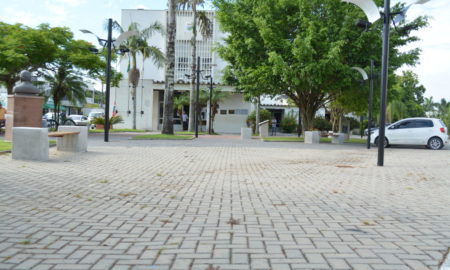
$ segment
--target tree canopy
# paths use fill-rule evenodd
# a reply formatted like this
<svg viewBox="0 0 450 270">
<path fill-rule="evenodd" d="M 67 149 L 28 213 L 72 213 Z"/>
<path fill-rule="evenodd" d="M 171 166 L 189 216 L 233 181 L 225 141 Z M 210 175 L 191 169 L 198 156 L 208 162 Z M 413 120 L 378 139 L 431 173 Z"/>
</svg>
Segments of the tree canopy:
<svg viewBox="0 0 450 270">
<path fill-rule="evenodd" d="M 218 48 L 219 55 L 229 63 L 224 75 L 227 82 L 235 84 L 238 89 L 255 96 L 262 94 L 285 94 L 301 109 L 303 129 L 308 130 L 312 128 L 312 121 L 316 111 L 330 101 L 335 101 L 347 108 L 357 111 L 364 110 L 368 94 L 368 87 L 361 89 L 359 82 L 359 75 L 350 67 L 357 66 L 367 69 L 372 58 L 378 66 L 381 55 L 381 40 L 382 22 L 377 22 L 371 26 L 370 31 L 364 32 L 355 26 L 355 20 L 365 18 L 364 13 L 355 6 L 336 0 L 215 0 L 214 4 L 218 9 L 217 16 L 223 30 L 228 33 L 224 44 Z M 403 53 L 399 53 L 399 47 L 417 40 L 410 32 L 426 25 L 426 18 L 421 17 L 408 24 L 403 23 L 391 34 L 390 63 L 390 74 L 404 64 L 412 65 L 417 61 L 420 50 L 416 49 Z M 375 1 L 381 6 L 381 1 Z"/>
</svg>

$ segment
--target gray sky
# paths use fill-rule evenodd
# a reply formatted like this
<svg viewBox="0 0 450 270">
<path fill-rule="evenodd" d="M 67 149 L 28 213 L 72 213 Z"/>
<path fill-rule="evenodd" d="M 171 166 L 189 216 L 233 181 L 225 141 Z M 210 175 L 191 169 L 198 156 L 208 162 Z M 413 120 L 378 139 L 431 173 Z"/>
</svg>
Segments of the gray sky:
<svg viewBox="0 0 450 270">
<path fill-rule="evenodd" d="M 41 23 L 47 22 L 54 26 L 67 26 L 74 32 L 76 38 L 84 39 L 96 44 L 95 37 L 80 33 L 78 29 L 88 29 L 102 37 L 106 37 L 104 26 L 107 17 L 120 21 L 121 9 L 145 8 L 150 9 L 165 9 L 167 5 L 167 0 L 11 0 L 3 2 L 0 8 L 0 20 L 9 23 L 21 23 L 33 27 Z M 410 69 L 417 73 L 420 81 L 426 88 L 426 96 L 433 96 L 435 100 L 442 98 L 450 99 L 450 91 L 448 86 L 450 75 L 450 0 L 433 0 L 423 5 L 413 5 L 407 13 L 407 19 L 413 19 L 420 15 L 430 15 L 429 27 L 421 30 L 416 34 L 422 39 L 409 48 L 420 47 L 422 51 L 419 64 L 415 67 L 406 67 L 402 69 Z M 405 0 L 407 4 L 413 0 Z M 392 4 L 400 1 L 394 0 Z"/>
</svg>

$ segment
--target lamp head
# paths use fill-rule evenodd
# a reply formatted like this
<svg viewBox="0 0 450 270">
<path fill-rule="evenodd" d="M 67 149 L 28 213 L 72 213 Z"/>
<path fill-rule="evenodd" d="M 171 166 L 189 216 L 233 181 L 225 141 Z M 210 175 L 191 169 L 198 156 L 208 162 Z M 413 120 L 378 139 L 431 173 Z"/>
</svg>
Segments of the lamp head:
<svg viewBox="0 0 450 270">
<path fill-rule="evenodd" d="M 376 21 L 381 17 L 378 8 L 375 3 L 371 0 L 342 0 L 340 1 L 347 2 L 348 2 L 358 6 L 360 8 L 361 8 L 367 17 L 370 23 L 372 23 Z"/>
</svg>

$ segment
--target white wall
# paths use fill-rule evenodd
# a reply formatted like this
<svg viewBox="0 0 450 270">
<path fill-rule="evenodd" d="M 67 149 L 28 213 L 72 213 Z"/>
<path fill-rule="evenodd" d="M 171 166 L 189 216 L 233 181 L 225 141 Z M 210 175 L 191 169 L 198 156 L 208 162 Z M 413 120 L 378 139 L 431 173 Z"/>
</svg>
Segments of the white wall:
<svg viewBox="0 0 450 270">
<path fill-rule="evenodd" d="M 114 107 L 118 110 L 118 115 L 122 116 L 124 123 L 115 125 L 114 128 L 132 128 L 133 106 L 131 94 L 131 87 L 129 90 L 127 80 L 122 80 L 119 88 L 111 88 L 110 108 L 111 115 Z M 142 88 L 141 81 L 137 88 L 137 108 L 136 125 L 138 129 L 152 130 L 152 123 L 153 121 L 152 117 L 153 89 L 153 83 L 149 80 L 144 80 L 144 88 Z M 129 115 L 127 112 L 129 109 L 131 112 Z M 143 97 L 142 102 L 142 106 L 141 103 L 141 97 Z M 144 114 L 139 113 L 144 110 Z"/>
<path fill-rule="evenodd" d="M 127 9 L 122 11 L 122 20 L 121 24 L 124 29 L 127 30 L 129 25 L 133 22 L 137 22 L 141 29 L 145 29 L 152 24 L 157 21 L 162 24 L 165 30 L 166 24 L 166 11 L 162 10 L 145 10 Z M 146 60 L 144 63 L 144 74 L 142 74 L 142 58 L 138 56 L 137 62 L 138 68 L 139 68 L 144 79 L 152 79 L 161 81 L 164 80 L 164 68 L 159 68 L 150 60 Z M 149 44 L 157 47 L 165 54 L 166 51 L 165 36 L 158 33 L 155 33 L 148 41 Z M 121 64 L 120 69 L 123 74 L 125 79 L 129 78 L 127 74 L 128 61 L 128 57 L 121 59 Z"/>
<path fill-rule="evenodd" d="M 246 122 L 247 117 L 250 112 L 251 114 L 251 104 L 248 102 L 244 102 L 242 94 L 233 94 L 227 99 L 223 103 L 219 103 L 219 108 L 218 112 L 215 117 L 215 120 L 213 126 L 215 132 L 222 133 L 240 133 L 242 127 L 247 127 Z M 236 114 L 237 112 L 234 114 L 229 114 L 229 110 L 238 110 L 246 109 L 249 113 L 244 115 L 240 114 Z M 221 110 L 226 110 L 228 114 L 221 114 Z"/>
</svg>

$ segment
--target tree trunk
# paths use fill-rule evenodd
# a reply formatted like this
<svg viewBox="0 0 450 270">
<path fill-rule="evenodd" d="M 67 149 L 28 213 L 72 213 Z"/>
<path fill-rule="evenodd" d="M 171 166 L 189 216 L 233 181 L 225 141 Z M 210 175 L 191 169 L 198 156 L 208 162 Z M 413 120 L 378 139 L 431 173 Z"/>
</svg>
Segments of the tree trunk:
<svg viewBox="0 0 450 270">
<path fill-rule="evenodd" d="M 255 134 L 258 135 L 259 135 L 259 131 L 260 115 L 260 96 L 258 96 L 257 99 L 256 104 L 255 127 Z"/>
<path fill-rule="evenodd" d="M 298 110 L 299 108 L 298 117 L 298 125 L 297 127 L 298 137 L 300 137 L 302 133 L 302 127 L 301 114 L 301 110 L 299 105 Z"/>
<path fill-rule="evenodd" d="M 140 76 L 140 72 L 139 71 L 135 66 L 135 58 L 133 62 L 133 67 L 129 72 L 129 81 L 132 85 L 132 101 L 133 111 L 132 128 L 135 129 L 136 129 L 136 119 L 137 107 L 136 92 Z"/>
<path fill-rule="evenodd" d="M 193 35 L 191 40 L 192 52 L 192 60 L 191 83 L 190 101 L 189 114 L 189 131 L 194 133 L 195 129 L 195 119 L 194 114 L 195 116 L 196 100 L 196 79 L 200 79 L 196 77 L 197 64 L 196 49 L 197 26 L 197 20 L 196 3 L 193 3 L 192 7 L 193 15 Z"/>
<path fill-rule="evenodd" d="M 162 134 L 174 134 L 173 125 L 173 98 L 174 84 L 175 50 L 176 26 L 176 10 L 177 0 L 169 0 L 168 3 L 169 7 L 168 8 L 169 13 L 168 16 L 167 39 L 166 51 L 165 80 L 164 102 L 163 119 L 163 123 Z"/>
<path fill-rule="evenodd" d="M 312 131 L 313 129 L 313 122 L 315 111 L 305 109 L 301 111 L 302 132 L 304 134 L 305 131 Z"/>
</svg>

